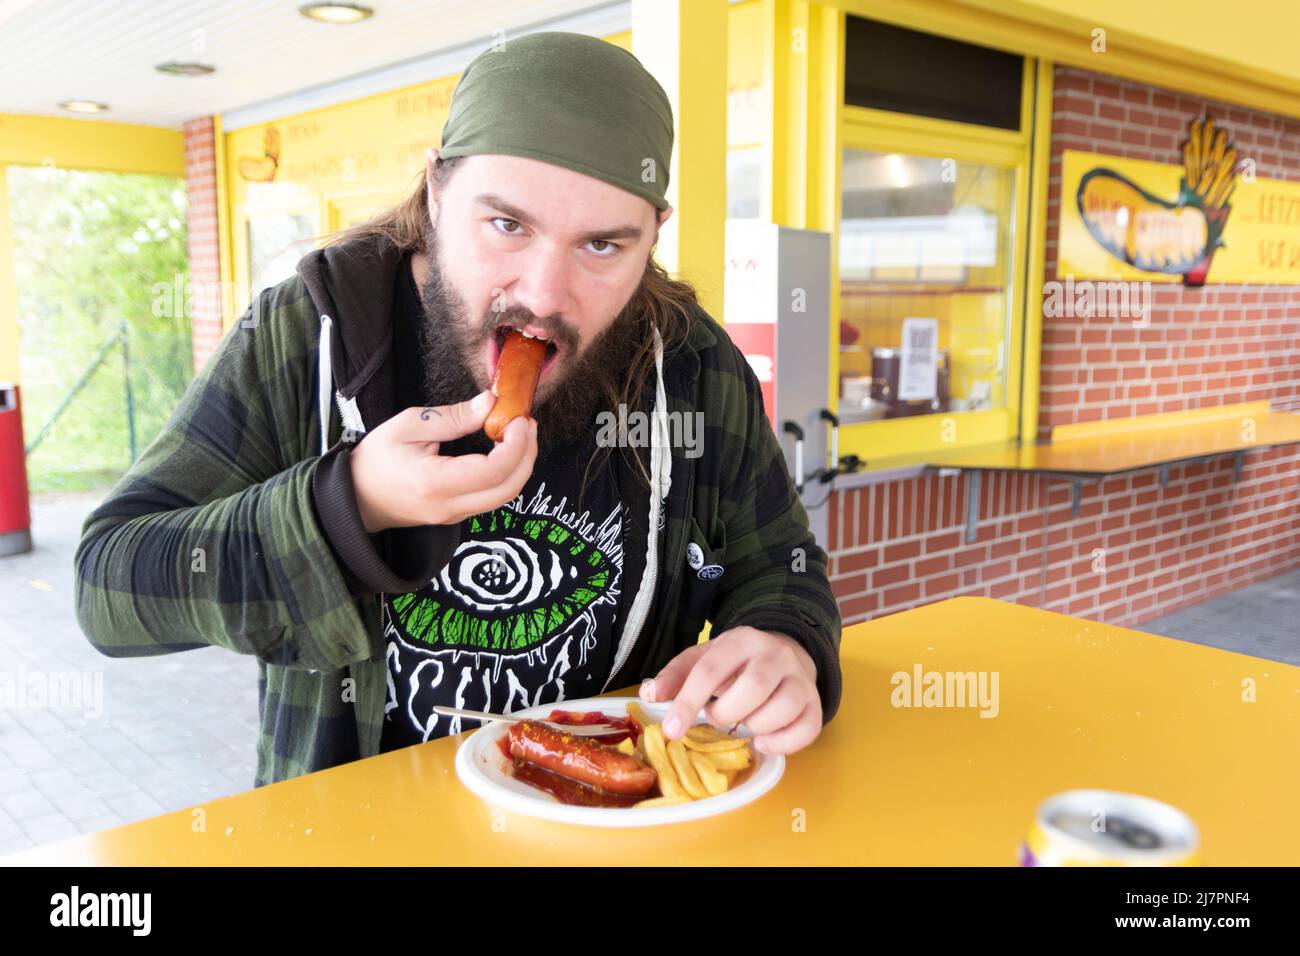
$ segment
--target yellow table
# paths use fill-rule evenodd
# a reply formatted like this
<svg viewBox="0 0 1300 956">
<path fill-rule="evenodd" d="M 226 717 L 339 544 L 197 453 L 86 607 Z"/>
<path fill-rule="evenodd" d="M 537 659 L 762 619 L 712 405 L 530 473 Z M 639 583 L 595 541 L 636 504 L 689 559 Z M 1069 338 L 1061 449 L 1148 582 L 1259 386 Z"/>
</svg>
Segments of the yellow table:
<svg viewBox="0 0 1300 956">
<path fill-rule="evenodd" d="M 462 787 L 452 765 L 459 737 L 404 749 L 205 804 L 206 832 L 193 832 L 194 812 L 185 810 L 10 856 L 7 864 L 216 865 L 279 864 L 420 865 L 535 864 L 926 864 L 1010 864 L 1041 799 L 1065 789 L 1092 787 L 1131 791 L 1166 800 L 1187 812 L 1202 830 L 1202 862 L 1208 865 L 1300 864 L 1300 668 L 984 598 L 957 598 L 847 628 L 843 640 L 844 701 L 840 713 L 813 746 L 791 758 L 781 784 L 755 803 L 731 814 L 688 824 L 637 830 L 597 830 L 497 814 Z M 984 719 L 977 709 L 895 708 L 893 673 L 981 671 L 998 673 L 998 716 Z M 1243 681 L 1254 681 L 1255 703 L 1243 701 Z"/>
</svg>

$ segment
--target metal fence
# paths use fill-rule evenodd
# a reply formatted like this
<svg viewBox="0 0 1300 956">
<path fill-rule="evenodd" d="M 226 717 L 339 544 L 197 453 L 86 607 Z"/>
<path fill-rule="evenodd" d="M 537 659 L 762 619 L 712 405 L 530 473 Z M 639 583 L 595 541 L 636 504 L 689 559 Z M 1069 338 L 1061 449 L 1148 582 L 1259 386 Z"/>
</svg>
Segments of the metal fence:
<svg viewBox="0 0 1300 956">
<path fill-rule="evenodd" d="M 93 489 L 113 484 L 162 429 L 193 375 L 190 336 L 171 332 L 142 332 L 123 321 L 100 345 L 88 362 L 78 369 L 61 368 L 24 382 L 24 432 L 30 437 L 26 449 L 29 479 L 34 491 Z"/>
</svg>

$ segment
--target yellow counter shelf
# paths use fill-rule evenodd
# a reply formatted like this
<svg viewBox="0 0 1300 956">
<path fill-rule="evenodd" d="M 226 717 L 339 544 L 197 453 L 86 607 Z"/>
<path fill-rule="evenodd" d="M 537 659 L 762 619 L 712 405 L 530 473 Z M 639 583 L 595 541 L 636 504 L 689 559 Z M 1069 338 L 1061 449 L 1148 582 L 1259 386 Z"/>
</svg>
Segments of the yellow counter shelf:
<svg viewBox="0 0 1300 956">
<path fill-rule="evenodd" d="M 596 830 L 495 812 L 461 785 L 452 763 L 462 737 L 437 740 L 94 834 L 78 837 L 3 858 L 7 865 L 847 865 L 1012 865 L 1039 803 L 1054 793 L 1077 788 L 1113 789 L 1159 798 L 1185 811 L 1201 830 L 1201 861 L 1207 865 L 1291 865 L 1300 859 L 1300 820 L 1293 805 L 1300 779 L 1300 668 L 1004 602 L 974 597 L 952 599 L 849 627 L 842 636 L 843 700 L 839 714 L 812 746 L 789 758 L 785 776 L 769 794 L 732 813 L 690 823 L 644 829 Z M 895 707 L 896 674 L 912 675 L 925 672 L 983 672 L 993 707 Z"/>
<path fill-rule="evenodd" d="M 1235 457 L 1233 482 L 1238 480 L 1246 451 L 1300 443 L 1300 414 L 1269 411 L 1269 402 L 1256 402 L 1188 412 L 1146 416 L 1057 427 L 1048 443 L 1023 446 L 1012 442 L 962 449 L 926 457 L 928 469 L 968 471 L 966 542 L 974 542 L 982 471 L 1030 472 L 1073 482 L 1073 515 L 1078 515 L 1082 484 L 1122 473 L 1160 467 L 1160 485 L 1166 484 L 1170 466 L 1231 454 Z"/>
<path fill-rule="evenodd" d="M 1127 429 L 1074 438 L 1053 436 L 1051 443 L 1024 446 L 1008 443 L 964 450 L 930 457 L 927 463 L 935 467 L 990 470 L 1038 471 L 1067 476 L 1100 477 L 1167 464 L 1300 442 L 1300 414 L 1263 411 L 1248 415 L 1238 414 L 1194 423 Z"/>
</svg>

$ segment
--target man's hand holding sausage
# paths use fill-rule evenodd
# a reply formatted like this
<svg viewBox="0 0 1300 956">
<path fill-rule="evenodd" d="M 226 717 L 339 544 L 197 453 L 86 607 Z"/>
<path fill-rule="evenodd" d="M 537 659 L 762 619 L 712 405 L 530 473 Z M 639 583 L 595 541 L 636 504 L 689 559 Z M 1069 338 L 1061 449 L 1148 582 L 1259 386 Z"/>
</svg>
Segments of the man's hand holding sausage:
<svg viewBox="0 0 1300 956">
<path fill-rule="evenodd" d="M 789 635 L 744 626 L 732 628 L 678 654 L 652 679 L 642 683 L 640 695 L 647 702 L 676 699 L 661 724 L 668 739 L 681 738 L 702 708 L 712 725 L 725 729 L 741 722 L 755 734 L 754 746 L 762 753 L 789 754 L 804 748 L 819 735 L 822 725 L 821 701 L 816 686 L 816 665 L 800 644 Z"/>
<path fill-rule="evenodd" d="M 355 496 L 364 526 L 372 534 L 387 528 L 426 525 L 452 525 L 512 501 L 521 491 L 532 472 L 538 451 L 536 420 L 522 416 L 510 422 L 501 441 L 487 454 L 470 454 L 451 457 L 438 455 L 439 444 L 480 431 L 496 399 L 487 389 L 470 401 L 441 407 L 411 407 L 385 421 L 353 448 L 350 457 Z"/>
</svg>

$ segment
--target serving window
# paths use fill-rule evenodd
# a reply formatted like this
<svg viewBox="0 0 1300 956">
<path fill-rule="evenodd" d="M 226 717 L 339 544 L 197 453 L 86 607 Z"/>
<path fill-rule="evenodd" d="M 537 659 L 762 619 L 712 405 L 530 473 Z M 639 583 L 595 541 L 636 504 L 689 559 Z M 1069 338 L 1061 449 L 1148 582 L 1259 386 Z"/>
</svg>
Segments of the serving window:
<svg viewBox="0 0 1300 956">
<path fill-rule="evenodd" d="M 837 376 L 842 450 L 870 461 L 1004 440 L 1017 435 L 1025 319 L 1025 254 L 1034 74 L 1033 64 L 1019 57 L 850 17 L 846 33 L 845 100 L 841 120 L 840 190 L 836 241 L 838 281 L 838 346 L 831 362 Z M 887 62 L 872 54 L 888 44 Z M 980 75 L 999 77 L 997 84 L 980 83 Z M 1012 71 L 1019 84 L 1005 81 Z"/>
<path fill-rule="evenodd" d="M 954 159 L 848 149 L 843 160 L 843 197 L 840 242 L 841 319 L 840 340 L 840 420 L 862 421 L 1007 407 L 1007 357 L 1016 170 L 989 164 L 961 163 Z"/>
</svg>

